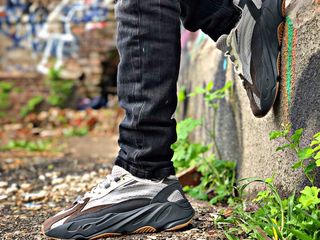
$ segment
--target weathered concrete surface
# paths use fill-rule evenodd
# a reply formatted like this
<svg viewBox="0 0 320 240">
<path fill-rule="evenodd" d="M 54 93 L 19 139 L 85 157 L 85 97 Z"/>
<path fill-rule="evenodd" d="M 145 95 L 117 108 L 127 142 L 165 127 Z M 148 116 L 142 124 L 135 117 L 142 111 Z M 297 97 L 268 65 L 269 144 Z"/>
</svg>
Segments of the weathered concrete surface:
<svg viewBox="0 0 320 240">
<path fill-rule="evenodd" d="M 227 101 L 220 101 L 220 109 L 216 114 L 204 104 L 204 99 L 200 96 L 188 99 L 188 107 L 185 106 L 183 114 L 197 118 L 203 117 L 206 128 L 216 133 L 216 139 L 221 158 L 234 160 L 238 161 L 238 178 L 251 177 L 269 177 L 275 174 L 277 183 L 285 193 L 290 193 L 294 188 L 303 186 L 305 180 L 301 172 L 292 170 L 291 165 L 297 160 L 291 151 L 276 154 L 275 149 L 284 142 L 280 140 L 271 142 L 268 136 L 270 131 L 280 129 L 281 123 L 291 123 L 294 129 L 302 127 L 306 129 L 303 139 L 303 144 L 308 143 L 313 134 L 320 131 L 320 40 L 320 15 L 320 5 L 310 0 L 304 1 L 298 0 L 288 1 L 287 10 L 288 14 L 282 52 L 282 78 L 279 97 L 272 111 L 264 119 L 258 119 L 253 116 L 250 109 L 248 98 L 240 80 L 234 77 L 231 64 L 225 65 L 222 54 L 218 52 L 211 40 L 205 40 L 200 44 L 199 38 L 194 42 L 189 44 L 189 49 L 184 51 L 181 70 L 180 85 L 186 86 L 188 91 L 192 91 L 197 86 L 202 86 L 210 81 L 214 81 L 216 85 L 222 86 L 226 80 L 235 82 L 234 87 L 227 97 Z M 195 135 L 195 139 L 207 143 L 212 141 L 207 130 L 199 130 Z M 190 57 L 185 56 L 187 51 Z"/>
</svg>

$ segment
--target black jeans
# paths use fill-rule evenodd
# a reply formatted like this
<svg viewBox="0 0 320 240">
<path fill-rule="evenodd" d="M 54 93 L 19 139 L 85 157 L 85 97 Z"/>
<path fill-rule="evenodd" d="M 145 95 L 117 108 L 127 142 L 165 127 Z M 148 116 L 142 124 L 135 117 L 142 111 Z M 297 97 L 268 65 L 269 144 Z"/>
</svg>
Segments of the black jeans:
<svg viewBox="0 0 320 240">
<path fill-rule="evenodd" d="M 171 160 L 173 153 L 170 147 L 176 140 L 176 122 L 173 116 L 177 105 L 177 81 L 179 72 L 181 47 L 180 46 L 180 16 L 187 30 L 194 31 L 200 29 L 216 41 L 220 35 L 229 33 L 239 19 L 240 14 L 238 9 L 232 4 L 232 0 L 118 0 L 116 7 L 116 16 L 118 24 L 118 35 L 117 39 L 120 61 L 118 72 L 118 94 L 120 106 L 125 109 L 126 115 L 120 126 L 119 145 L 121 149 L 117 158 L 115 164 L 124 168 L 137 177 L 152 179 L 160 179 L 175 173 Z"/>
</svg>

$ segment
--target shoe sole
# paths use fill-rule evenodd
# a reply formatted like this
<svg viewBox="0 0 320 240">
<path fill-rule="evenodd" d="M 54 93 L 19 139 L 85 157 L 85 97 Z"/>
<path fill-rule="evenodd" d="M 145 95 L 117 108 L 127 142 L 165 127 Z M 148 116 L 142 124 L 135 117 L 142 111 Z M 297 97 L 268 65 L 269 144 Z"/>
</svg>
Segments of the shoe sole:
<svg viewBox="0 0 320 240">
<path fill-rule="evenodd" d="M 151 226 L 145 226 L 136 230 L 131 233 L 127 233 L 128 235 L 137 234 L 154 233 L 159 232 L 157 229 Z M 168 229 L 162 230 L 168 232 L 173 232 L 178 231 L 187 227 L 192 224 L 192 219 L 191 219 L 187 222 Z M 124 235 L 126 234 L 116 233 L 106 233 L 99 235 L 88 239 L 91 240 L 96 240 L 102 238 L 119 237 Z M 41 231 L 43 235 L 46 235 L 42 225 L 42 231 Z M 55 238 L 51 237 L 51 239 L 61 239 L 59 238 Z"/>
<path fill-rule="evenodd" d="M 141 234 L 150 233 L 154 233 L 159 232 L 154 227 L 150 226 L 145 226 L 138 229 L 131 233 L 127 233 L 131 235 L 134 234 Z M 192 219 L 189 220 L 189 221 L 183 224 L 178 225 L 172 228 L 164 230 L 164 231 L 168 232 L 172 232 L 180 230 L 185 228 L 191 225 Z M 115 237 L 119 237 L 125 234 L 113 233 L 106 233 L 89 239 L 92 240 L 96 240 L 100 238 Z"/>
<path fill-rule="evenodd" d="M 183 200 L 178 204 L 174 203 L 154 204 L 142 208 L 127 212 L 115 214 L 107 214 L 101 217 L 77 220 L 62 225 L 46 232 L 42 228 L 42 232 L 49 237 L 56 239 L 86 239 L 93 240 L 105 237 L 117 237 L 122 235 L 133 234 L 153 233 L 163 231 L 176 231 L 184 228 L 191 224 L 192 218 L 194 215 L 194 211 L 187 200 Z"/>
<path fill-rule="evenodd" d="M 279 48 L 279 52 L 277 58 L 277 70 L 278 76 L 276 84 L 275 92 L 275 96 L 273 100 L 272 106 L 273 106 L 277 98 L 279 91 L 280 87 L 281 75 L 281 53 L 282 45 L 284 34 L 285 25 L 286 9 L 286 0 L 282 0 L 281 11 L 282 16 L 284 20 L 278 25 L 277 30 L 278 42 Z M 268 112 L 266 114 L 261 116 L 261 117 L 265 116 Z M 269 112 L 271 110 L 270 108 Z"/>
</svg>

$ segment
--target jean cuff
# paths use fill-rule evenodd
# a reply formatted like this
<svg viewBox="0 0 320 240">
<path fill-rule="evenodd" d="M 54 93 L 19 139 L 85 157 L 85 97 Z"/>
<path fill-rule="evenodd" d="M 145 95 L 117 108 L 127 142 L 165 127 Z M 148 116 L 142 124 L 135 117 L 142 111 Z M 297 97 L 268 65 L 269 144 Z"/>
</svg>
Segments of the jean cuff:
<svg viewBox="0 0 320 240">
<path fill-rule="evenodd" d="M 120 157 L 116 157 L 118 158 L 115 161 L 115 165 L 119 166 L 123 168 L 127 171 L 131 173 L 133 175 L 140 178 L 148 179 L 152 180 L 153 179 L 162 179 L 167 177 L 171 175 L 175 175 L 175 171 L 174 167 L 162 168 L 158 168 L 154 170 L 149 170 L 138 168 L 134 166 L 133 166 L 121 158 Z"/>
</svg>

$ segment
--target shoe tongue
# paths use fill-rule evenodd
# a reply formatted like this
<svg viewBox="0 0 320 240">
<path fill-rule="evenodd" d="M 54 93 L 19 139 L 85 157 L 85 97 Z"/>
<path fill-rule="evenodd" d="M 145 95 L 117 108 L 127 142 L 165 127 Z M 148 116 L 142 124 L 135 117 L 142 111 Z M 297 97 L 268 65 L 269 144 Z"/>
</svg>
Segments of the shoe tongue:
<svg viewBox="0 0 320 240">
<path fill-rule="evenodd" d="M 124 175 L 128 174 L 129 172 L 122 168 L 122 167 L 115 165 L 112 170 L 111 175 L 112 177 L 116 178 L 120 178 Z"/>
</svg>

